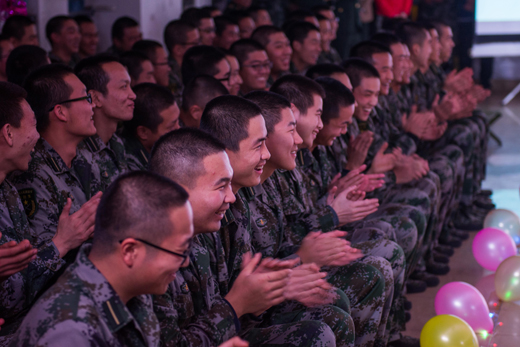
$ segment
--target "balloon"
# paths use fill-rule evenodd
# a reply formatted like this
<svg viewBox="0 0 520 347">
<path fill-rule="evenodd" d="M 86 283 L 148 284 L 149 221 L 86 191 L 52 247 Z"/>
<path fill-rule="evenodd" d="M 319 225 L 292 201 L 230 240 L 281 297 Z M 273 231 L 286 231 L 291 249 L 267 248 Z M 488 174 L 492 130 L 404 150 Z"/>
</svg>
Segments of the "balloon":
<svg viewBox="0 0 520 347">
<path fill-rule="evenodd" d="M 464 347 L 478 347 L 478 341 L 474 331 L 471 328 L 465 321 L 457 317 L 450 315 L 440 315 L 432 318 L 426 323 L 421 332 L 420 339 L 420 346 L 423 347 Z"/>
<path fill-rule="evenodd" d="M 484 228 L 496 228 L 506 232 L 508 234 L 513 238 L 515 244 L 520 245 L 520 218 L 513 212 L 508 210 L 502 209 L 496 209 L 489 212 L 486 217 L 484 221 Z"/>
<path fill-rule="evenodd" d="M 498 268 L 495 277 L 495 287 L 497 296 L 502 300 L 507 302 L 520 300 L 520 256 L 511 256 L 502 262 Z"/>
<path fill-rule="evenodd" d="M 501 262 L 507 258 L 516 254 L 517 252 L 516 246 L 512 238 L 505 232 L 501 230 L 493 228 L 486 228 L 477 233 L 472 243 L 473 254 L 477 262 L 483 267 L 491 271 L 495 271 Z"/>
<path fill-rule="evenodd" d="M 493 328 L 493 323 L 489 315 L 489 309 L 486 301 L 482 294 L 474 287 L 464 282 L 452 282 L 441 287 L 437 293 L 435 300 L 435 308 L 437 315 L 449 314 L 460 318 L 470 325 L 473 330 L 477 332 L 492 332 Z"/>
</svg>

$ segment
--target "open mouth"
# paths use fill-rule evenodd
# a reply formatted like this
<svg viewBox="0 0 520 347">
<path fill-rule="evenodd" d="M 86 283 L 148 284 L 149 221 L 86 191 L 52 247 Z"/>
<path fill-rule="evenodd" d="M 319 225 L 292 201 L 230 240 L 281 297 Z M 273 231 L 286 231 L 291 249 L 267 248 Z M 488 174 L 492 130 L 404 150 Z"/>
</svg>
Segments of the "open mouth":
<svg viewBox="0 0 520 347">
<path fill-rule="evenodd" d="M 259 174 L 262 174 L 264 165 L 266 164 L 264 163 L 263 163 L 259 165 L 254 168 L 255 172 Z"/>
</svg>

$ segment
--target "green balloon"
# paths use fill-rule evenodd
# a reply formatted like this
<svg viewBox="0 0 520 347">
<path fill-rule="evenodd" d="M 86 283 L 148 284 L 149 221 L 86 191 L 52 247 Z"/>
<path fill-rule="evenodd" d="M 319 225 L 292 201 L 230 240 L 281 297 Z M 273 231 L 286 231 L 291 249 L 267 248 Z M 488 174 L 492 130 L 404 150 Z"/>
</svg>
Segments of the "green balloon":
<svg viewBox="0 0 520 347">
<path fill-rule="evenodd" d="M 515 242 L 515 244 L 520 245 L 520 218 L 513 212 L 508 210 L 502 209 L 496 209 L 489 212 L 486 217 L 484 221 L 484 228 L 494 228 L 502 230 L 511 236 Z"/>
<path fill-rule="evenodd" d="M 512 256 L 501 262 L 495 274 L 495 288 L 497 296 L 502 300 L 508 302 L 520 300 L 520 256 Z"/>
<path fill-rule="evenodd" d="M 474 331 L 472 329 L 464 320 L 452 315 L 439 315 L 432 318 L 426 323 L 421 332 L 420 339 L 420 347 L 479 347 L 477 338 Z"/>
</svg>

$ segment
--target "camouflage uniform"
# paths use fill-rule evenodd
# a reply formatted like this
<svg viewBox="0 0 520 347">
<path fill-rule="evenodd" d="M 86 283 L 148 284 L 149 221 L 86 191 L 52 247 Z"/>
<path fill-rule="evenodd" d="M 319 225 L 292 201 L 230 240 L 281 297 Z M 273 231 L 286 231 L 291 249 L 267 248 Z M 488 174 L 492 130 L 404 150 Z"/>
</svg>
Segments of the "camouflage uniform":
<svg viewBox="0 0 520 347">
<path fill-rule="evenodd" d="M 78 347 L 83 346 L 101 345 L 114 346 L 159 346 L 160 330 L 157 319 L 153 312 L 151 296 L 145 295 L 134 297 L 125 305 L 107 280 L 91 262 L 88 257 L 92 245 L 83 245 L 80 250 L 77 259 L 64 273 L 55 284 L 36 302 L 23 322 L 15 337 L 11 346 L 58 346 L 73 345 Z"/>
<path fill-rule="evenodd" d="M 353 246 L 362 249 L 367 256 L 345 267 L 327 268 L 329 281 L 345 291 L 352 305 L 352 314 L 356 328 L 356 345 L 369 345 L 375 341 L 387 341 L 393 335 L 404 329 L 404 313 L 400 300 L 395 300 L 396 296 L 400 296 L 404 275 L 405 262 L 403 252 L 397 244 L 385 239 L 386 234 L 375 228 L 364 228 L 349 234 L 347 238 L 351 241 Z M 292 171 L 277 171 L 262 184 L 271 196 L 279 196 L 273 200 L 272 204 L 282 205 L 277 209 L 282 209 L 287 221 L 285 231 L 286 239 L 294 244 L 299 245 L 308 232 L 321 230 L 324 232 L 338 228 L 337 216 L 333 219 L 327 216 L 331 213 L 335 214 L 330 206 L 323 208 L 316 208 L 308 197 L 311 196 L 311 186 L 304 184 L 304 176 L 298 167 Z M 372 278 L 367 269 L 375 267 L 385 280 L 384 304 L 380 305 L 374 305 L 373 298 L 364 296 L 363 293 L 366 288 L 368 279 Z M 262 238 L 269 242 L 269 237 L 272 233 L 263 232 Z M 381 319 L 378 324 L 376 318 L 381 313 Z M 271 236 L 271 243 L 275 241 Z"/>
<path fill-rule="evenodd" d="M 261 344 L 265 339 L 265 333 L 262 329 L 274 329 L 273 325 L 282 325 L 290 322 L 313 321 L 325 322 L 331 328 L 335 335 L 337 345 L 352 345 L 354 337 L 351 319 L 348 315 L 348 303 L 344 303 L 343 295 L 339 290 L 339 299 L 333 306 L 327 305 L 314 308 L 307 308 L 294 301 L 286 301 L 281 304 L 271 308 L 259 317 L 262 322 L 254 329 L 239 334 L 253 344 Z M 226 213 L 220 229 L 218 233 L 222 240 L 229 277 L 228 288 L 232 286 L 241 271 L 242 256 L 247 252 L 256 253 L 252 243 L 251 229 L 252 219 L 249 204 L 255 196 L 254 188 L 242 188 L 236 195 L 236 200 Z"/>
<path fill-rule="evenodd" d="M 36 259 L 30 262 L 27 268 L 17 273 L 12 275 L 0 284 L 0 309 L 1 315 L 5 322 L 0 331 L 0 345 L 7 345 L 9 340 L 21 323 L 38 294 L 55 275 L 58 270 L 66 263 L 59 257 L 59 253 L 51 239 L 41 243 L 36 242 L 37 236 L 33 229 L 29 229 L 29 224 L 22 203 L 16 189 L 7 179 L 0 184 L 0 231 L 2 235 L 0 242 L 2 244 L 12 241 L 20 242 L 27 239 L 33 247 L 37 247 L 38 251 Z"/>
<path fill-rule="evenodd" d="M 137 139 L 129 137 L 122 137 L 123 142 L 125 147 L 125 151 L 127 164 L 130 170 L 147 170 L 148 164 L 150 158 L 150 154 L 142 144 Z"/>
<path fill-rule="evenodd" d="M 30 228 L 35 231 L 35 244 L 40 244 L 52 239 L 56 233 L 59 217 L 67 201 L 67 198 L 71 198 L 72 202 L 70 213 L 72 214 L 79 210 L 81 206 L 91 198 L 91 186 L 93 181 L 91 164 L 88 156 L 77 155 L 72 162 L 72 168 L 68 167 L 56 151 L 41 137 L 36 145 L 27 171 L 13 175 L 12 182 L 18 191 L 28 218 Z"/>
<path fill-rule="evenodd" d="M 92 156 L 93 164 L 93 172 L 92 172 L 99 184 L 96 191 L 92 191 L 92 195 L 99 190 L 103 191 L 120 175 L 130 170 L 126 160 L 125 147 L 122 139 L 115 133 L 110 139 L 107 145 L 105 144 L 98 135 L 91 136 L 83 141 L 78 147 L 78 152 L 86 157 L 90 154 Z"/>
<path fill-rule="evenodd" d="M 328 63 L 333 64 L 341 64 L 342 60 L 341 57 L 338 52 L 334 47 L 330 47 L 330 51 L 328 52 L 322 51 L 319 56 L 318 59 L 317 64 L 324 64 Z"/>
</svg>

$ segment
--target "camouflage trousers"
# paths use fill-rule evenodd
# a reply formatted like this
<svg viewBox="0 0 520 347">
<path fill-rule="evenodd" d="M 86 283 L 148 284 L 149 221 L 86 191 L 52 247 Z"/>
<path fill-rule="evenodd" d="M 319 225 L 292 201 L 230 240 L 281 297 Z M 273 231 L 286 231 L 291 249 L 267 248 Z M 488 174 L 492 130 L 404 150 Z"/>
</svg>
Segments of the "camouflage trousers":
<svg viewBox="0 0 520 347">
<path fill-rule="evenodd" d="M 341 290 L 336 290 L 338 297 L 333 305 L 326 305 L 310 308 L 303 305 L 295 301 L 286 301 L 278 305 L 271 308 L 261 316 L 262 323 L 240 335 L 249 342 L 251 346 L 258 345 L 264 346 L 277 345 L 299 346 L 298 342 L 306 346 L 314 346 L 307 341 L 307 333 L 303 328 L 308 322 L 321 323 L 320 328 L 315 331 L 317 337 L 326 337 L 324 340 L 317 342 L 319 346 L 323 345 L 342 346 L 354 346 L 355 334 L 354 323 L 350 315 L 350 305 L 348 296 Z M 288 324 L 303 327 L 297 330 L 290 330 L 290 335 L 286 331 Z M 332 337 L 328 331 L 332 331 Z"/>
<path fill-rule="evenodd" d="M 362 250 L 367 257 L 362 258 L 360 261 L 375 267 L 384 275 L 386 288 L 385 293 L 387 300 L 385 303 L 385 313 L 388 317 L 386 323 L 384 335 L 384 346 L 389 342 L 400 338 L 400 331 L 405 330 L 405 315 L 403 294 L 405 275 L 406 261 L 403 251 L 399 245 L 387 239 L 384 232 L 375 228 L 366 228 L 357 230 L 350 236 L 350 241 L 353 246 Z"/>
</svg>

